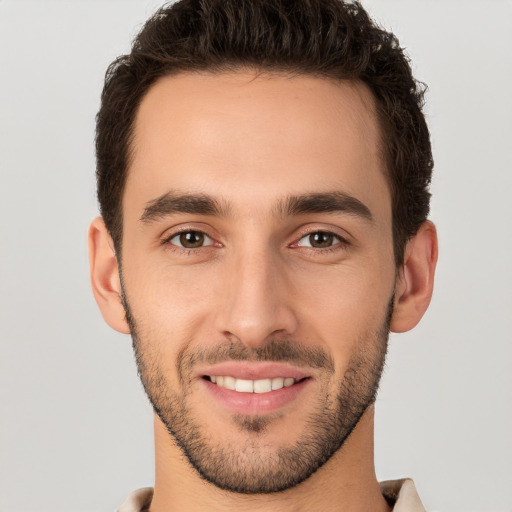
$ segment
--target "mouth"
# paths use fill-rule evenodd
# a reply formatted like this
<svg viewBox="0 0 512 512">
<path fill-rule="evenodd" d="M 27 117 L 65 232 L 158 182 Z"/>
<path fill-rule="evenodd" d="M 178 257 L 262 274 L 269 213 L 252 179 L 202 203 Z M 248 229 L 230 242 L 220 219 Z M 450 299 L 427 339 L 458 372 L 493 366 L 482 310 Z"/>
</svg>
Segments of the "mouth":
<svg viewBox="0 0 512 512">
<path fill-rule="evenodd" d="M 235 362 L 220 364 L 210 368 L 205 368 L 198 376 L 203 384 L 203 388 L 211 400 L 219 406 L 240 414 L 259 415 L 274 412 L 285 407 L 292 407 L 298 396 L 302 394 L 314 379 L 302 369 L 279 363 Z"/>
</svg>

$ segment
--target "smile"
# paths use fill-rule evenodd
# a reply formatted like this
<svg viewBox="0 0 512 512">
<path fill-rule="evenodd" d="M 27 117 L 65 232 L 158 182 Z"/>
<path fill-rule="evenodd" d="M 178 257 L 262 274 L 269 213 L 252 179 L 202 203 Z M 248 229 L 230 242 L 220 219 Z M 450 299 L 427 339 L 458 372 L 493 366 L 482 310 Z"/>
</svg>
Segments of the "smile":
<svg viewBox="0 0 512 512">
<path fill-rule="evenodd" d="M 208 403 L 216 409 L 218 406 L 239 414 L 259 415 L 272 413 L 284 407 L 290 407 L 293 402 L 309 388 L 314 385 L 315 379 L 311 372 L 306 369 L 282 362 L 244 361 L 226 361 L 210 366 L 197 367 L 196 376 L 201 388 L 206 394 Z"/>
<path fill-rule="evenodd" d="M 289 377 L 281 377 L 253 380 L 241 379 L 230 376 L 206 376 L 210 381 L 220 387 L 241 393 L 267 393 L 287 387 L 293 386 L 300 379 L 296 379 Z"/>
</svg>

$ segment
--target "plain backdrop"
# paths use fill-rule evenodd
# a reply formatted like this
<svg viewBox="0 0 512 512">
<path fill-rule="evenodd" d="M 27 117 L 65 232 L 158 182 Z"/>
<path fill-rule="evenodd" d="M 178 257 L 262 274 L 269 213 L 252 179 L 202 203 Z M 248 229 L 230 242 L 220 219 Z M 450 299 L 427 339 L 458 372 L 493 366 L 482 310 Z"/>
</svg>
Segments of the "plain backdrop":
<svg viewBox="0 0 512 512">
<path fill-rule="evenodd" d="M 136 374 L 129 337 L 112 332 L 101 319 L 89 288 L 86 235 L 89 222 L 96 214 L 93 141 L 95 120 L 105 68 L 116 56 L 129 50 L 130 42 L 159 1 L 0 0 L 0 511 L 5 512 L 112 511 L 132 489 L 153 484 L 152 416 Z M 412 59 L 416 76 L 429 85 L 426 108 L 436 162 L 431 216 L 438 226 L 441 249 L 433 304 L 420 325 L 410 333 L 394 336 L 377 406 L 376 435 L 376 466 L 379 479 L 413 477 L 428 511 L 450 512 L 512 512 L 512 220 L 512 2 L 504 0 L 474 1 L 366 0 L 365 4 L 380 23 L 397 34 Z"/>
</svg>

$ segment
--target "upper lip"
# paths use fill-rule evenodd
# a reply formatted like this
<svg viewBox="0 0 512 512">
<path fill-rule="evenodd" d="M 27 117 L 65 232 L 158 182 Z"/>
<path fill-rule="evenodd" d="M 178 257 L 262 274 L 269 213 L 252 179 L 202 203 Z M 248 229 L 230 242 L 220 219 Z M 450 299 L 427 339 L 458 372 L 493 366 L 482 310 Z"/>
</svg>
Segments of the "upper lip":
<svg viewBox="0 0 512 512">
<path fill-rule="evenodd" d="M 245 362 L 237 361 L 235 362 L 225 362 L 202 368 L 198 372 L 198 377 L 211 376 L 230 376 L 237 379 L 252 380 L 272 379 L 280 377 L 287 378 L 293 378 L 297 380 L 312 376 L 301 368 L 284 363 L 268 362 Z"/>
</svg>

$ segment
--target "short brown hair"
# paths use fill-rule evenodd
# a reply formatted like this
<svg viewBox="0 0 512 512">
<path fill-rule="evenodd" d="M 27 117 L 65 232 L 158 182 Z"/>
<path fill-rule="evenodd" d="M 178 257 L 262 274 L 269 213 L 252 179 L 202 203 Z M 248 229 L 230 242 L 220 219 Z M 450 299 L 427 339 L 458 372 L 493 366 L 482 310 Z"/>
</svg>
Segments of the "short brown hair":
<svg viewBox="0 0 512 512">
<path fill-rule="evenodd" d="M 151 86 L 161 77 L 187 71 L 202 71 L 219 72 L 253 68 L 258 71 L 276 71 L 342 80 L 360 81 L 367 85 L 375 97 L 383 142 L 384 156 L 392 199 L 394 252 L 397 266 L 403 262 L 405 244 L 417 231 L 428 215 L 430 198 L 429 189 L 433 165 L 429 133 L 422 110 L 425 86 L 414 79 L 408 60 L 394 35 L 377 26 L 358 2 L 345 2 L 341 0 L 182 0 L 159 9 L 147 22 L 134 41 L 130 54 L 119 57 L 108 67 L 97 120 L 96 142 L 98 199 L 101 213 L 120 256 L 122 240 L 122 199 L 130 157 L 134 120 L 141 101 Z"/>
</svg>

